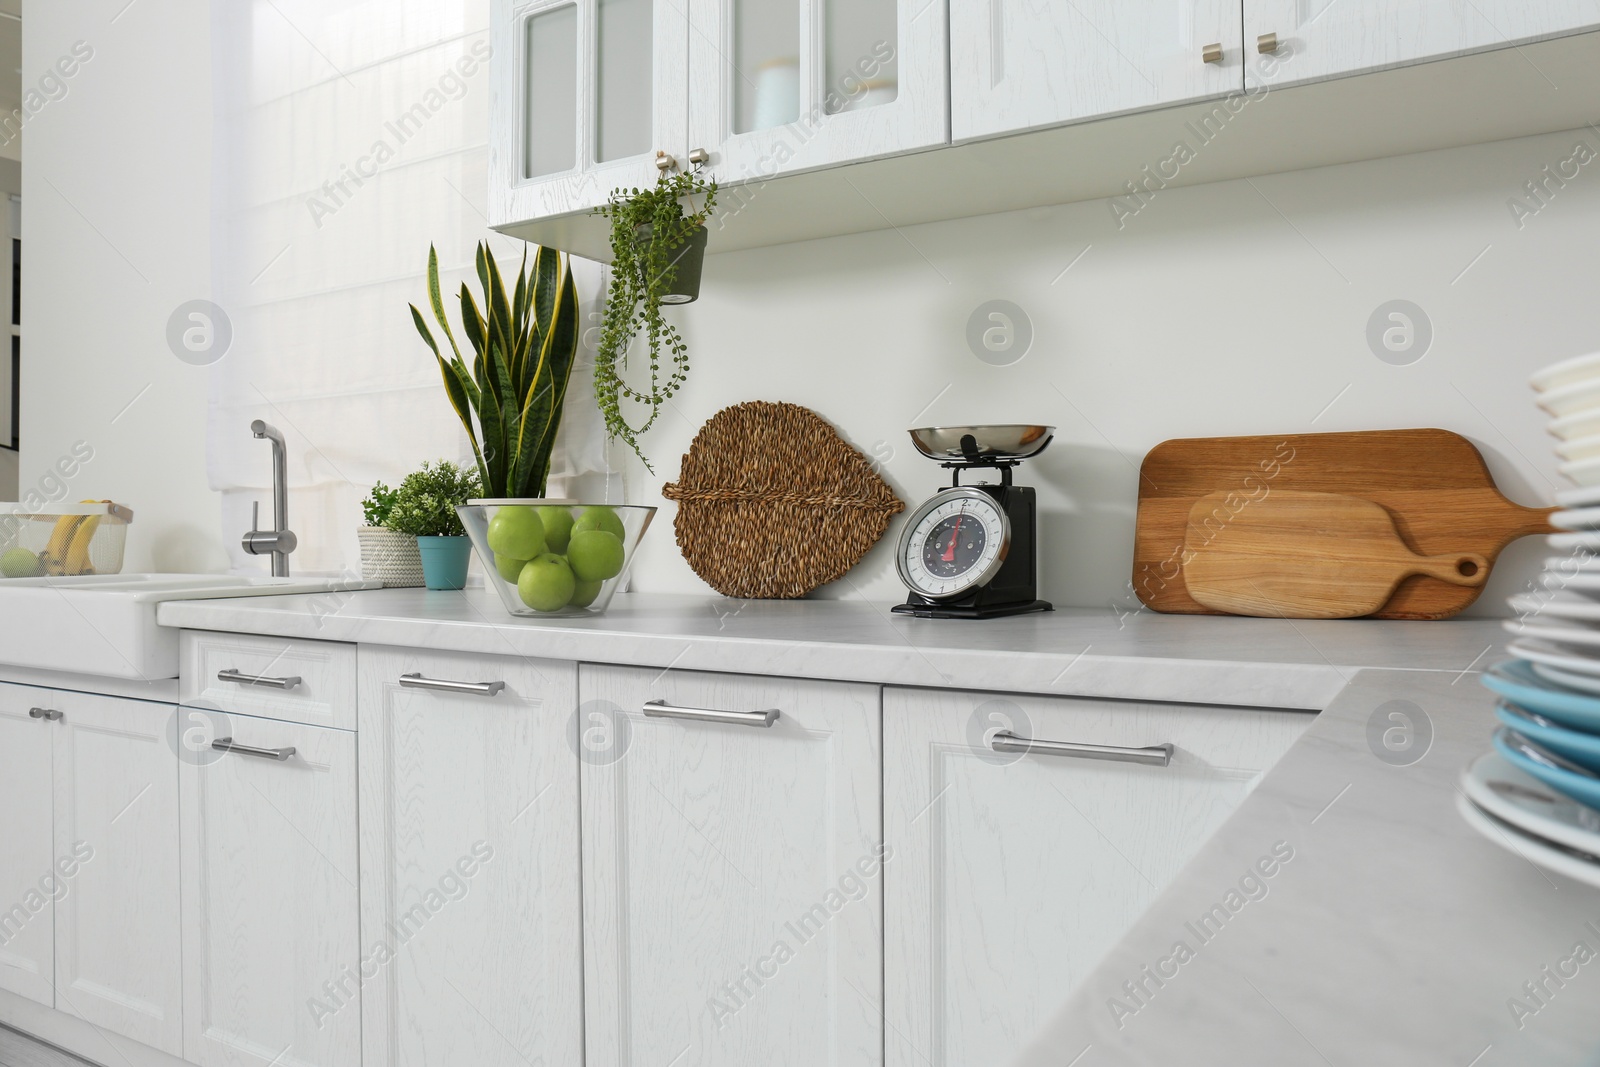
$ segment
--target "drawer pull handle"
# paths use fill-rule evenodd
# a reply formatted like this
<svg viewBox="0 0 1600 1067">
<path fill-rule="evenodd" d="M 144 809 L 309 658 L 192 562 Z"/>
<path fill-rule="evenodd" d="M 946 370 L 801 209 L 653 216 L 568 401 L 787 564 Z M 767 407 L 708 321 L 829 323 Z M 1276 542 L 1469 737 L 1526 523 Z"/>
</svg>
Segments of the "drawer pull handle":
<svg viewBox="0 0 1600 1067">
<path fill-rule="evenodd" d="M 465 693 L 494 697 L 506 688 L 506 683 L 502 681 L 484 682 L 465 682 L 427 678 L 418 673 L 413 673 L 400 676 L 399 683 L 402 687 Z"/>
<path fill-rule="evenodd" d="M 693 720 L 744 725 L 769 729 L 780 717 L 780 711 L 776 709 L 753 711 L 728 711 L 674 706 L 659 700 L 651 700 L 644 704 L 642 709 L 644 716 Z"/>
<path fill-rule="evenodd" d="M 59 721 L 64 717 L 61 711 L 54 709 L 49 709 L 34 707 L 29 710 L 29 714 L 31 718 L 48 721 Z"/>
<path fill-rule="evenodd" d="M 245 674 L 235 669 L 225 669 L 218 672 L 217 681 L 269 688 L 287 691 L 295 689 L 301 684 L 303 679 L 299 676 L 275 677 Z"/>
<path fill-rule="evenodd" d="M 280 761 L 286 761 L 296 754 L 295 747 L 276 748 L 265 748 L 236 744 L 231 736 L 214 740 L 211 746 L 214 750 L 258 757 Z"/>
<path fill-rule="evenodd" d="M 998 731 L 991 738 L 991 748 L 997 752 L 1049 755 L 1134 763 L 1168 767 L 1175 747 L 1169 743 L 1146 747 L 1125 747 L 1050 741 L 1021 737 L 1006 731 Z"/>
</svg>

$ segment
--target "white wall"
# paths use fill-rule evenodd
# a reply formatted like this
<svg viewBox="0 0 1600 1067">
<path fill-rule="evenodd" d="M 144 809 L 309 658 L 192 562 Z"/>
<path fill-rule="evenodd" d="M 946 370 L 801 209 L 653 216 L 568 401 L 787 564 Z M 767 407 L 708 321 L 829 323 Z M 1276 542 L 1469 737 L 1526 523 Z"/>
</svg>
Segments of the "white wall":
<svg viewBox="0 0 1600 1067">
<path fill-rule="evenodd" d="M 66 93 L 40 110 L 25 126 L 24 225 L 27 254 L 22 301 L 27 332 L 23 384 L 21 491 L 37 486 L 77 441 L 87 442 L 95 456 L 69 481 L 69 499 L 113 498 L 136 509 L 125 569 L 205 571 L 226 567 L 217 497 L 207 486 L 205 471 L 205 369 L 182 363 L 165 342 L 167 318 L 180 303 L 210 296 L 209 250 L 211 89 L 209 6 L 202 0 L 165 0 L 157 4 L 97 0 L 83 3 L 30 3 L 24 24 L 23 85 L 35 85 L 51 66 L 85 47 L 93 52 L 65 82 Z"/>
<path fill-rule="evenodd" d="M 1567 158 L 1578 139 L 1600 151 L 1600 137 L 1586 131 L 1164 192 L 1119 232 L 1105 200 L 710 257 L 701 299 L 682 314 L 694 365 L 690 382 L 646 443 L 660 473 L 671 480 L 696 428 L 721 406 L 749 399 L 785 400 L 815 408 L 870 457 L 889 450 L 886 476 L 910 506 L 936 489 L 945 473 L 913 452 L 904 430 L 914 425 L 1037 420 L 1058 426 L 1057 443 L 1022 473 L 1041 495 L 1045 595 L 1061 604 L 1090 606 L 1125 600 L 1131 562 L 1138 465 L 1149 447 L 1174 437 L 1436 426 L 1458 431 L 1477 443 L 1506 494 L 1525 505 L 1548 503 L 1562 479 L 1525 378 L 1542 364 L 1600 347 L 1594 251 L 1600 241 L 1600 170 L 1585 169 L 1519 230 L 1506 202 L 1545 166 Z M 1011 300 L 1030 315 L 1036 335 L 1027 358 L 1003 368 L 978 361 L 963 338 L 969 313 L 991 297 Z M 1399 297 L 1420 304 L 1434 324 L 1432 349 L 1415 365 L 1395 366 L 1378 360 L 1364 339 L 1368 318 L 1381 303 Z M 704 590 L 676 552 L 666 503 L 665 523 L 638 560 L 637 589 Z M 900 599 L 890 548 L 898 523 L 862 566 L 823 595 Z M 1504 555 L 1478 610 L 1494 612 L 1537 568 L 1542 546 L 1528 538 Z"/>
</svg>

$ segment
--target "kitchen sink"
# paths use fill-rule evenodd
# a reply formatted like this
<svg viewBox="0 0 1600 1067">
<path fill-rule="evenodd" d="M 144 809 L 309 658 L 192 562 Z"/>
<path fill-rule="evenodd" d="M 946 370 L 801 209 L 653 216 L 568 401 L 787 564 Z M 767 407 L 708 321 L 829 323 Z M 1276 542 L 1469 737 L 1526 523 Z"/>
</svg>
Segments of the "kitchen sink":
<svg viewBox="0 0 1600 1067">
<path fill-rule="evenodd" d="M 0 580 L 0 664 L 140 680 L 159 680 L 178 676 L 177 631 L 157 625 L 156 614 L 159 604 L 166 601 L 332 592 L 374 588 L 380 583 L 332 578 L 162 574 L 121 574 Z"/>
</svg>

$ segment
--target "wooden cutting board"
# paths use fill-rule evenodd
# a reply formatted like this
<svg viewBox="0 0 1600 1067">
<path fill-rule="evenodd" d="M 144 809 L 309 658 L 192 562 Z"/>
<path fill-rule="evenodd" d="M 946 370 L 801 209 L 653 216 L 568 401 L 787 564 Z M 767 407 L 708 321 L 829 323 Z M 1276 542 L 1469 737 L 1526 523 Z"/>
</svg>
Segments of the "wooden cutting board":
<svg viewBox="0 0 1600 1067">
<path fill-rule="evenodd" d="M 1457 586 L 1480 586 L 1490 570 L 1486 558 L 1474 553 L 1419 556 L 1402 541 L 1390 515 L 1381 505 L 1353 496 L 1279 489 L 1235 513 L 1228 511 L 1227 493 L 1212 493 L 1193 504 L 1186 532 L 1183 576 L 1190 596 L 1209 609 L 1240 615 L 1289 618 L 1350 618 L 1368 615 L 1383 607 L 1401 580 L 1422 573 Z"/>
<path fill-rule="evenodd" d="M 1190 596 L 1182 573 L 1189 513 L 1202 497 L 1222 492 L 1228 514 L 1247 508 L 1281 490 L 1335 493 L 1370 500 L 1386 508 L 1406 545 L 1421 555 L 1474 553 L 1492 565 L 1505 545 L 1518 536 L 1553 532 L 1546 518 L 1554 508 L 1526 508 L 1510 502 L 1498 492 L 1478 450 L 1461 435 L 1438 429 L 1171 440 L 1152 448 L 1142 464 L 1132 584 L 1138 599 L 1157 612 L 1219 614 Z M 1434 619 L 1452 616 L 1473 603 L 1483 586 L 1459 586 L 1424 574 L 1405 578 L 1374 618 Z"/>
</svg>

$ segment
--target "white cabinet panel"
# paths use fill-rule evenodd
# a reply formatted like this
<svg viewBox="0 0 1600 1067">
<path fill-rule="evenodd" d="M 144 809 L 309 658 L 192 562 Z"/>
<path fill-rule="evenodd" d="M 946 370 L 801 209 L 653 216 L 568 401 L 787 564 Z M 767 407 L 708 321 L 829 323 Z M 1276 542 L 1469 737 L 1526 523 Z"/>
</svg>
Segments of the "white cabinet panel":
<svg viewBox="0 0 1600 1067">
<path fill-rule="evenodd" d="M 1289 85 L 1522 43 L 1527 41 L 1600 28 L 1600 0 L 1348 0 L 1244 0 L 1246 48 L 1255 51 L 1260 36 L 1274 33 L 1286 56 L 1273 85 Z M 1540 79 L 1538 68 L 1530 66 L 1529 78 Z"/>
<path fill-rule="evenodd" d="M 584 210 L 602 204 L 614 188 L 644 187 L 656 181 L 655 154 L 659 149 L 680 158 L 686 153 L 686 12 L 677 0 L 491 0 L 493 54 L 489 160 L 490 221 L 493 226 Z"/>
<path fill-rule="evenodd" d="M 197 758 L 186 757 L 180 768 L 184 929 L 185 1058 L 204 1067 L 354 1067 L 360 1063 L 360 1002 L 356 769 L 356 739 L 354 733 L 234 715 L 228 727 L 235 744 L 263 749 L 295 748 L 288 760 L 201 748 Z"/>
<path fill-rule="evenodd" d="M 1312 720 L 1303 713 L 899 689 L 884 690 L 885 825 L 895 857 L 886 885 L 887 1062 L 894 1067 L 946 1067 L 1009 1062 L 1243 798 Z M 1176 750 L 1168 767 L 1042 754 L 997 752 L 990 745 L 997 729 L 1036 739 L 1136 748 L 1171 742 Z"/>
<path fill-rule="evenodd" d="M 52 708 L 53 691 L 0 683 L 0 811 L 7 813 L 0 821 L 0 988 L 49 1006 L 54 1004 L 54 898 L 59 875 L 54 866 L 51 811 L 53 722 L 29 715 L 31 708 Z"/>
<path fill-rule="evenodd" d="M 356 645 L 342 643 L 201 631 L 183 631 L 180 635 L 180 699 L 185 705 L 353 731 L 356 721 Z"/>
<path fill-rule="evenodd" d="M 811 1065 L 866 1067 L 881 1061 L 882 889 L 884 870 L 880 815 L 880 720 L 877 688 L 868 686 L 584 665 L 580 670 L 587 1056 L 588 1067 Z M 769 727 L 643 715 L 645 702 L 660 699 L 675 707 L 736 711 L 778 709 L 779 716 Z"/>
<path fill-rule="evenodd" d="M 566 736 L 576 703 L 577 667 L 571 663 L 366 647 L 361 648 L 360 751 L 362 848 L 363 954 L 371 963 L 363 1000 L 365 1063 L 407 1067 L 454 1063 L 499 1067 L 582 1063 L 582 954 L 577 751 Z M 400 677 L 415 673 L 434 680 L 505 683 L 493 694 L 401 687 Z"/>
<path fill-rule="evenodd" d="M 62 879 L 62 893 L 56 906 L 56 1008 L 100 1027 L 179 1057 L 183 1053 L 178 761 L 170 730 L 176 708 L 168 705 L 58 691 L 50 705 L 64 714 L 54 725 L 54 854 L 58 863 L 75 860 L 76 872 Z"/>
<path fill-rule="evenodd" d="M 708 150 L 712 173 L 723 183 L 753 181 L 946 143 L 948 73 L 945 4 L 931 0 L 689 0 L 689 147 Z M 731 212 L 736 203 L 729 192 L 722 210 Z"/>
<path fill-rule="evenodd" d="M 1241 10 L 1238 0 L 1193 0 L 1163 4 L 1117 2 L 1113 0 L 950 0 L 951 133 L 957 141 L 1223 95 L 1243 88 L 1244 55 L 1241 46 Z M 1208 45 L 1220 45 L 1220 60 L 1207 63 L 1204 52 Z"/>
</svg>

